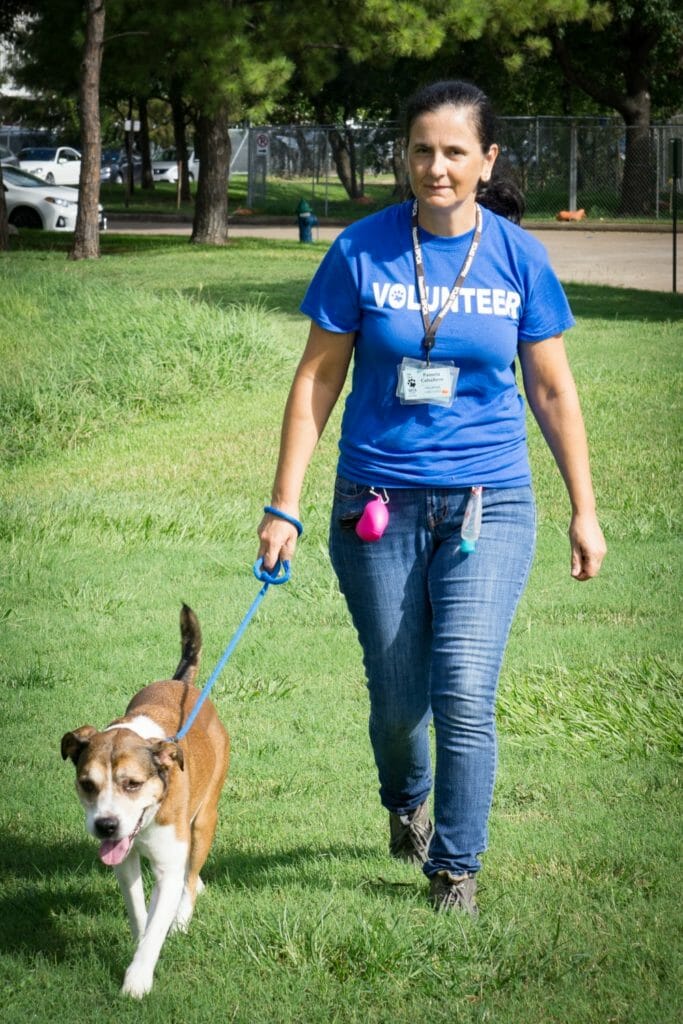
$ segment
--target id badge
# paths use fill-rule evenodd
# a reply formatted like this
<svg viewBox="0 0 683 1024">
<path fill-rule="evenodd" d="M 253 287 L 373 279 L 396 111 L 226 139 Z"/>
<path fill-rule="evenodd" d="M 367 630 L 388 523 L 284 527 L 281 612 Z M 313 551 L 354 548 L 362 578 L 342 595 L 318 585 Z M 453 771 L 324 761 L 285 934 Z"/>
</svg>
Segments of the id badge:
<svg viewBox="0 0 683 1024">
<path fill-rule="evenodd" d="M 427 363 L 420 360 L 405 357 L 397 368 L 398 378 L 396 393 L 402 404 L 432 404 L 450 407 L 455 399 L 456 385 L 460 369 L 450 362 Z"/>
</svg>

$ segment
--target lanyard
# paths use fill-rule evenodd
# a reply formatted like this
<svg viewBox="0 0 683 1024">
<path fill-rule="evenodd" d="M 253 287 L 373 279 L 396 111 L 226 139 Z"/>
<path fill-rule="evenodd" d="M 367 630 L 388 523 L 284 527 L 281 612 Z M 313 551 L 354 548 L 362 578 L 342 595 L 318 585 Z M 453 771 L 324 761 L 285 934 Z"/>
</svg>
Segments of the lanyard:
<svg viewBox="0 0 683 1024">
<path fill-rule="evenodd" d="M 453 286 L 442 308 L 430 323 L 426 284 L 421 246 L 419 242 L 418 223 L 418 202 L 415 198 L 412 209 L 412 236 L 414 260 L 421 313 L 425 331 L 423 343 L 426 351 L 427 364 L 429 364 L 431 350 L 434 346 L 436 334 L 446 314 L 457 297 L 468 274 L 481 239 L 482 227 L 482 215 L 480 206 L 476 203 L 476 224 L 475 233 L 468 252 Z"/>
</svg>

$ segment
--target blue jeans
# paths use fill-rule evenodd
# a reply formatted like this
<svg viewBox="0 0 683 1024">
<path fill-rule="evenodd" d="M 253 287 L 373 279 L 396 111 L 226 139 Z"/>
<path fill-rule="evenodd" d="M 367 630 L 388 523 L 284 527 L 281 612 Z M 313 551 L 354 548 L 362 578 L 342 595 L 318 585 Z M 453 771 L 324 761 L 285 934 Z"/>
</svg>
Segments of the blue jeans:
<svg viewBox="0 0 683 1024">
<path fill-rule="evenodd" d="M 370 735 L 379 777 L 381 802 L 391 812 L 406 814 L 425 801 L 434 787 L 434 834 L 424 869 L 427 876 L 445 868 L 456 875 L 480 870 L 479 854 L 485 850 L 496 767 L 495 696 L 502 660 L 514 613 L 529 574 L 535 543 L 535 507 L 531 488 L 484 489 L 481 533 L 474 554 L 460 553 L 460 528 L 470 489 L 390 489 L 389 525 L 379 542 L 360 541 L 353 528 L 370 496 L 368 487 L 337 477 L 330 532 L 330 556 L 361 644 L 370 698 Z M 432 780 L 429 727 L 433 719 L 436 744 L 435 776 Z"/>
</svg>

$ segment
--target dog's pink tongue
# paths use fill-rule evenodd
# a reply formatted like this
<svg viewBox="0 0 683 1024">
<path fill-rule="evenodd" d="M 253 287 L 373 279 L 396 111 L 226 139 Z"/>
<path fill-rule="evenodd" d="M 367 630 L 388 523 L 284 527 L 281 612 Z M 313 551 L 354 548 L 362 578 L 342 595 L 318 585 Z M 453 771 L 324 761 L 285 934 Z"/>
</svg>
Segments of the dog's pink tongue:
<svg viewBox="0 0 683 1024">
<path fill-rule="evenodd" d="M 108 866 L 113 866 L 121 864 L 128 853 L 132 843 L 129 837 L 118 840 L 106 840 L 102 842 L 99 851 L 99 856 L 102 862 Z"/>
</svg>

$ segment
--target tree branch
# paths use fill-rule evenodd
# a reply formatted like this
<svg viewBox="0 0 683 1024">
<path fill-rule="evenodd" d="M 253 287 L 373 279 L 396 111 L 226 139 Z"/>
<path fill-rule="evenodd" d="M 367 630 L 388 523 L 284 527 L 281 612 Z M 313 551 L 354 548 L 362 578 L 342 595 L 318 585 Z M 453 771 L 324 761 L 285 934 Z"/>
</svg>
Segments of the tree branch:
<svg viewBox="0 0 683 1024">
<path fill-rule="evenodd" d="M 553 54 L 568 82 L 584 91 L 598 102 L 622 112 L 625 105 L 626 95 L 618 89 L 606 85 L 576 66 L 573 62 L 563 37 L 554 31 L 548 34 L 552 45 Z"/>
<path fill-rule="evenodd" d="M 151 32 L 146 30 L 132 30 L 113 34 L 103 39 L 103 46 L 114 40 L 128 36 L 147 36 L 151 35 Z"/>
</svg>

